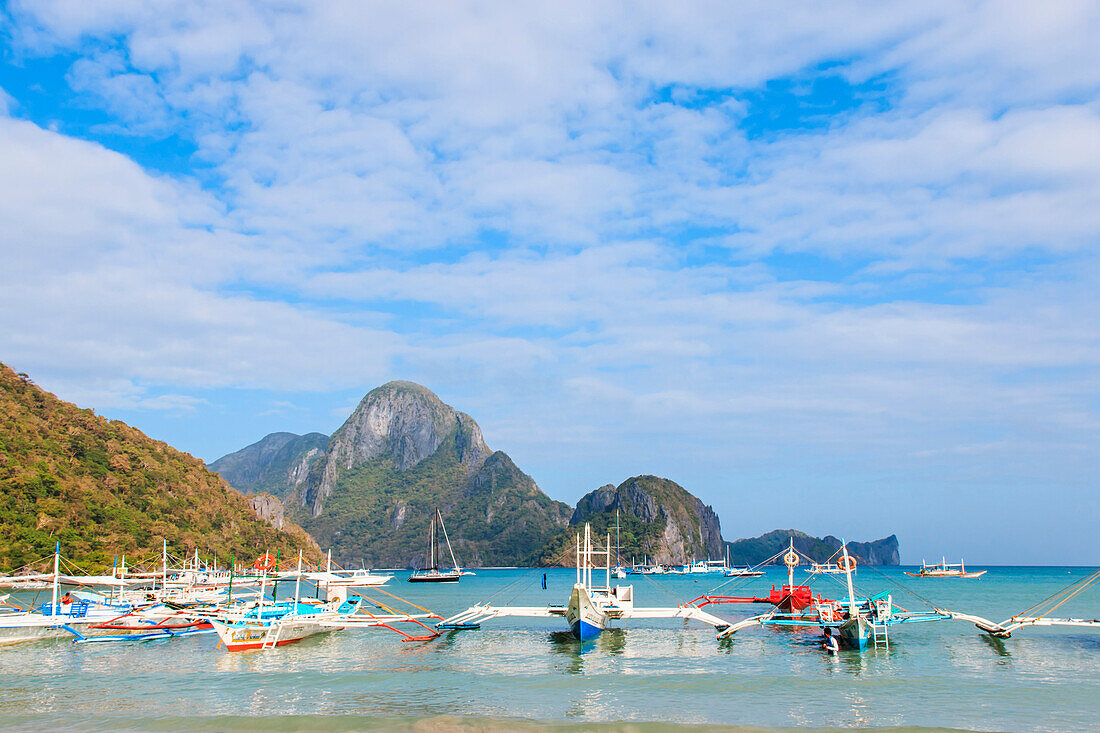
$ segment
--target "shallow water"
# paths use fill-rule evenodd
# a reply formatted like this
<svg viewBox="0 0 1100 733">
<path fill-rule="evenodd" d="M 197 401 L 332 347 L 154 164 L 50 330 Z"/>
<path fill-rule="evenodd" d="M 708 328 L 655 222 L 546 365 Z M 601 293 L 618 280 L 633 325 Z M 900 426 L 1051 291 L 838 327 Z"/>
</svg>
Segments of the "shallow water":
<svg viewBox="0 0 1100 733">
<path fill-rule="evenodd" d="M 410 643 L 385 630 L 362 629 L 334 632 L 274 650 L 227 654 L 212 635 L 143 643 L 74 645 L 67 642 L 45 642 L 0 648 L 0 726 L 19 729 L 278 730 L 657 730 L 645 722 L 732 727 L 745 731 L 795 727 L 1039 731 L 1096 731 L 1100 712 L 1100 631 L 1031 628 L 1001 642 L 980 635 L 972 625 L 957 621 L 894 627 L 890 650 L 824 654 L 814 633 L 751 627 L 727 642 L 716 642 L 712 628 L 680 621 L 628 622 L 583 645 L 564 634 L 564 620 L 496 619 L 479 631 L 450 632 L 431 642 Z M 860 569 L 858 580 L 863 591 L 893 590 L 896 604 L 916 611 L 925 608 L 922 599 L 998 621 L 1039 601 L 1089 571 L 1078 568 L 994 568 L 979 580 L 907 578 L 899 569 Z M 540 588 L 542 570 L 483 570 L 455 585 L 411 585 L 400 575 L 386 589 L 447 616 L 495 593 L 494 602 L 530 605 L 565 602 L 574 577 L 571 570 L 550 570 L 547 591 Z M 631 577 L 639 605 L 670 605 L 698 596 L 725 580 L 709 576 Z M 739 580 L 722 590 L 733 595 L 763 594 L 786 575 L 775 568 L 764 578 Z M 1090 588 L 1055 615 L 1100 616 L 1100 591 Z M 835 578 L 816 581 L 815 589 L 832 598 L 844 593 Z M 736 619 L 766 608 L 724 606 L 717 614 Z"/>
</svg>

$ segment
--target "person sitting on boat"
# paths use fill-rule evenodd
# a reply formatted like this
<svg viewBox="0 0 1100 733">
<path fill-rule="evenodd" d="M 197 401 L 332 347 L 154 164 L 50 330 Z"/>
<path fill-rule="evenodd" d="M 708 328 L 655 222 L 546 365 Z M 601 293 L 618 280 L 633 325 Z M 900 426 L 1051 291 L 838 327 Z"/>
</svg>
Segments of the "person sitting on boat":
<svg viewBox="0 0 1100 733">
<path fill-rule="evenodd" d="M 832 653 L 839 652 L 839 644 L 837 639 L 833 634 L 833 627 L 826 626 L 823 630 L 823 645 L 826 650 Z"/>
</svg>

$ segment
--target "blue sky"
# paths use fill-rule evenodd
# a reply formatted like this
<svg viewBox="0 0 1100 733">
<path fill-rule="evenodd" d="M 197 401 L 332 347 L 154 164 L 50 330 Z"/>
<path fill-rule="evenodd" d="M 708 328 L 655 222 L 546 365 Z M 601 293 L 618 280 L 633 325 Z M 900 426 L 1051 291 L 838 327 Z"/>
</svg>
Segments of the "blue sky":
<svg viewBox="0 0 1100 733">
<path fill-rule="evenodd" d="M 395 377 L 419 381 L 480 421 L 489 445 L 507 451 L 552 497 L 571 502 L 597 486 L 645 472 L 669 476 L 718 509 L 728 539 L 784 526 L 864 540 L 898 532 L 905 561 L 960 555 L 972 562 L 1100 563 L 1096 543 L 1100 362 L 1097 243 L 1100 232 L 1100 12 L 1092 3 L 846 3 L 760 7 L 728 3 L 521 5 L 454 3 L 401 7 L 380 3 L 130 3 L 41 0 L 0 4 L 0 359 L 57 393 L 210 461 L 276 430 L 332 432 L 367 390 Z"/>
</svg>

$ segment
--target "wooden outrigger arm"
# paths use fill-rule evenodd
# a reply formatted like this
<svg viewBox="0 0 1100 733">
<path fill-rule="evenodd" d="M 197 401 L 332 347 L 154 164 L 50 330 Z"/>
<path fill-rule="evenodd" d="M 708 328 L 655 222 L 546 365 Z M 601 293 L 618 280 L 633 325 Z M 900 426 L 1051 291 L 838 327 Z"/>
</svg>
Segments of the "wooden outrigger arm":
<svg viewBox="0 0 1100 733">
<path fill-rule="evenodd" d="M 1082 579 L 1073 583 L 1028 609 L 1000 623 L 993 622 L 980 616 L 938 609 L 937 611 L 952 618 L 971 622 L 984 632 L 998 638 L 1009 638 L 1014 630 L 1027 626 L 1060 626 L 1086 628 L 1100 628 L 1100 619 L 1068 618 L 1050 618 L 1049 614 L 1080 594 L 1086 589 L 1100 580 L 1100 568 Z M 1041 610 L 1041 615 L 1036 616 L 1028 615 Z"/>
<path fill-rule="evenodd" d="M 719 640 L 730 637 L 736 632 L 749 627 L 757 625 L 762 625 L 775 616 L 775 611 L 750 617 L 719 630 L 717 637 Z"/>
<path fill-rule="evenodd" d="M 494 618 L 507 617 L 546 618 L 565 617 L 567 607 L 554 605 L 538 607 L 498 606 L 479 604 L 440 622 L 435 628 L 446 630 L 470 630 L 480 628 L 480 623 Z M 660 607 L 606 608 L 609 618 L 618 619 L 643 619 L 682 618 L 686 620 L 695 620 L 712 626 L 721 631 L 730 627 L 728 622 L 693 605 L 664 608 Z"/>
<path fill-rule="evenodd" d="M 979 616 L 945 610 L 936 609 L 941 613 L 955 619 L 971 622 L 982 631 L 997 638 L 1010 638 L 1012 632 L 1026 626 L 1060 626 L 1073 627 L 1100 628 L 1100 619 L 1029 617 L 1019 616 L 1008 619 L 1000 623 L 994 622 Z"/>
</svg>

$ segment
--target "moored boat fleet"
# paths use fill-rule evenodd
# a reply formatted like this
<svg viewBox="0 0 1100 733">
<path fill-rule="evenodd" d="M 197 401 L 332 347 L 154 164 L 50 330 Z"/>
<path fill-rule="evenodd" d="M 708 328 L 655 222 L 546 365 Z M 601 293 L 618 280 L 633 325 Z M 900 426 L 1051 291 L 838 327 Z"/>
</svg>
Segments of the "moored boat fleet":
<svg viewBox="0 0 1100 733">
<path fill-rule="evenodd" d="M 1100 618 L 1056 618 L 1052 613 L 1100 580 L 1100 569 L 1003 622 L 931 605 L 919 610 L 898 607 L 890 590 L 856 588 L 857 559 L 844 543 L 827 561 L 815 561 L 789 545 L 757 567 L 734 568 L 725 560 L 696 562 L 662 572 L 642 572 L 649 564 L 624 569 L 610 535 L 598 539 L 586 524 L 572 549 L 576 578 L 564 602 L 533 606 L 494 605 L 487 600 L 446 618 L 382 589 L 395 576 L 366 570 L 347 570 L 334 565 L 330 554 L 312 567 L 299 555 L 291 568 L 280 567 L 280 558 L 266 553 L 250 564 L 232 563 L 229 568 L 202 561 L 197 554 L 184 559 L 171 557 L 165 542 L 159 568 L 130 569 L 124 557 L 109 575 L 85 575 L 63 561 L 59 545 L 43 571 L 0 577 L 0 586 L 10 592 L 0 597 L 0 645 L 66 637 L 76 643 L 149 641 L 201 634 L 216 636 L 218 645 L 230 652 L 278 648 L 320 634 L 352 629 L 386 629 L 409 641 L 429 642 L 445 632 L 476 630 L 492 619 L 504 617 L 563 619 L 571 635 L 584 642 L 620 624 L 641 625 L 660 619 L 680 619 L 712 627 L 719 641 L 751 628 L 783 628 L 819 635 L 824 650 L 890 648 L 895 628 L 956 619 L 974 623 L 983 633 L 1002 638 L 1026 626 L 1059 626 L 1100 629 Z M 626 575 L 720 575 L 720 585 L 705 594 L 669 606 L 638 605 L 634 585 L 612 584 Z M 412 582 L 455 582 L 465 574 L 455 558 L 438 510 L 431 524 L 426 567 L 409 575 Z M 787 582 L 764 593 L 734 595 L 730 592 L 762 575 L 766 564 L 785 566 Z M 921 578 L 980 577 L 983 573 L 944 563 L 906 574 Z M 440 568 L 440 536 L 447 547 L 452 567 Z M 832 591 L 810 585 L 818 579 L 841 580 Z M 810 578 L 796 582 L 795 571 L 805 562 Z M 34 593 L 34 601 L 22 604 L 11 596 Z M 762 609 L 757 613 L 739 611 L 754 605 Z"/>
<path fill-rule="evenodd" d="M 43 639 L 69 638 L 76 642 L 144 641 L 196 634 L 216 634 L 220 644 L 230 651 L 277 647 L 325 632 L 358 627 L 387 628 L 410 640 L 427 640 L 439 635 L 427 622 L 440 619 L 436 614 L 405 602 L 380 588 L 394 576 L 362 570 L 346 570 L 333 566 L 329 554 L 323 567 L 306 567 L 300 554 L 293 570 L 280 569 L 278 557 L 265 553 L 249 565 L 236 564 L 225 569 L 203 563 L 197 556 L 182 562 L 170 557 L 165 543 L 160 570 L 129 572 L 124 562 L 106 577 L 63 572 L 59 543 L 52 558 L 52 572 L 24 574 L 0 578 L 0 584 L 14 592 L 49 591 L 49 602 L 21 604 L 9 594 L 0 597 L 7 610 L 0 612 L 0 646 Z M 372 590 L 389 596 L 385 604 L 366 595 Z M 294 589 L 289 597 L 279 598 L 279 586 Z"/>
</svg>

